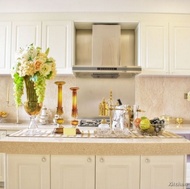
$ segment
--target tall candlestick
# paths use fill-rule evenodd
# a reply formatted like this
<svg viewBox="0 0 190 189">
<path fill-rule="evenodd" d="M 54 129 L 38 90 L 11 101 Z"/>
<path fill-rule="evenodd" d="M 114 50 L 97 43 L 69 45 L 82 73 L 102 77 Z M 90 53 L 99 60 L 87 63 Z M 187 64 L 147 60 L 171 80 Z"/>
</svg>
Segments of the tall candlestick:
<svg viewBox="0 0 190 189">
<path fill-rule="evenodd" d="M 58 85 L 58 102 L 57 111 L 57 115 L 62 115 L 63 114 L 62 99 L 62 85 L 66 84 L 65 83 L 64 81 L 56 81 L 55 84 Z"/>
<path fill-rule="evenodd" d="M 70 88 L 72 91 L 72 115 L 71 113 L 72 117 L 76 118 L 78 116 L 77 101 L 77 90 L 80 88 L 76 87 L 72 87 Z"/>
<path fill-rule="evenodd" d="M 71 116 L 75 119 L 71 121 L 71 124 L 74 126 L 78 125 L 78 120 L 76 120 L 77 116 L 78 116 L 77 101 L 77 90 L 80 88 L 76 87 L 72 87 L 70 88 L 72 91 L 72 111 Z"/>
</svg>

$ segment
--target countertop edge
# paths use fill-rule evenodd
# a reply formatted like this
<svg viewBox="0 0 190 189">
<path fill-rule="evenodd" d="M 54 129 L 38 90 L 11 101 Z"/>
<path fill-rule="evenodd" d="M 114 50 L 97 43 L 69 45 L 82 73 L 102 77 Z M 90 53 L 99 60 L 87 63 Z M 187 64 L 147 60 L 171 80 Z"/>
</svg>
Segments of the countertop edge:
<svg viewBox="0 0 190 189">
<path fill-rule="evenodd" d="M 190 143 L 185 142 L 183 143 L 118 143 L 71 143 L 73 142 L 64 143 L 40 142 L 34 143 L 36 142 L 14 142 L 14 143 L 6 141 L 7 142 L 1 141 L 0 144 L 0 153 L 15 154 L 39 154 L 62 155 L 183 155 L 190 154 Z"/>
</svg>

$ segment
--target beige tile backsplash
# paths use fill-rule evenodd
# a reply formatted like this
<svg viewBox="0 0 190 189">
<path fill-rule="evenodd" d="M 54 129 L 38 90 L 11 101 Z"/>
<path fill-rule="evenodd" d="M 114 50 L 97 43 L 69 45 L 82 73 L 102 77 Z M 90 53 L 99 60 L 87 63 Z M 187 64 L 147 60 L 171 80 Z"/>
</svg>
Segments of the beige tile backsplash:
<svg viewBox="0 0 190 189">
<path fill-rule="evenodd" d="M 132 105 L 134 104 L 134 98 L 135 100 L 135 104 L 139 104 L 140 108 L 146 111 L 145 113 L 140 113 L 139 116 L 145 115 L 151 118 L 163 115 L 168 115 L 174 118 L 176 117 L 180 117 L 184 118 L 184 123 L 190 123 L 190 102 L 184 99 L 184 93 L 190 91 L 190 77 L 172 76 L 173 77 L 161 76 L 143 76 L 139 75 L 134 79 L 129 80 L 123 79 L 105 80 L 86 79 L 88 80 L 77 79 L 73 76 L 60 76 L 53 80 L 48 80 L 46 84 L 47 84 L 46 95 L 45 99 L 44 104 L 52 113 L 53 116 L 56 110 L 57 104 L 57 86 L 54 84 L 55 80 L 62 80 L 67 83 L 63 86 L 63 104 L 65 120 L 68 121 L 71 119 L 72 92 L 69 88 L 73 86 L 79 86 L 80 88 L 78 93 L 79 113 L 82 117 L 87 117 L 96 116 L 98 113 L 98 105 L 100 101 L 104 98 L 109 98 L 109 91 L 112 90 L 114 98 L 120 98 L 124 103 Z M 8 119 L 16 123 L 16 109 L 14 105 L 13 94 L 12 86 L 13 88 L 12 79 L 10 76 L 0 76 L 0 111 L 7 111 L 9 114 Z M 19 109 L 19 120 L 29 120 L 29 116 L 25 112 L 22 106 Z M 9 100 L 9 106 L 7 106 L 7 89 L 8 85 L 10 87 Z M 135 99 L 134 96 L 134 88 L 135 90 Z M 84 103 L 86 98 L 86 104 Z M 23 95 L 23 100 L 25 98 Z"/>
<path fill-rule="evenodd" d="M 141 115 L 144 114 L 150 117 L 151 118 L 163 115 L 167 115 L 171 117 L 172 117 L 171 122 L 175 122 L 175 118 L 177 117 L 181 117 L 184 119 L 184 123 L 190 123 L 190 102 L 184 99 L 184 93 L 190 91 L 190 77 L 180 76 L 142 76 L 140 75 L 136 77 L 136 85 L 135 87 L 136 91 L 135 96 L 136 102 L 140 107 L 141 108 L 146 111 L 145 113 L 141 113 Z"/>
</svg>

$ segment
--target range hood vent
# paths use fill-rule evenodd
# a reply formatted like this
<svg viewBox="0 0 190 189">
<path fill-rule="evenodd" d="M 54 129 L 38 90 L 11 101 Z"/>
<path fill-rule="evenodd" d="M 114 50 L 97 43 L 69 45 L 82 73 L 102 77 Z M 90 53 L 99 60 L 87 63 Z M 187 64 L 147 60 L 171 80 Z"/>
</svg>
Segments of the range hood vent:
<svg viewBox="0 0 190 189">
<path fill-rule="evenodd" d="M 85 66 L 74 66 L 73 68 L 73 72 L 74 72 L 76 76 L 81 77 L 88 77 L 90 76 L 94 78 L 111 78 L 126 77 L 130 77 L 134 75 L 135 74 L 139 74 L 141 71 L 141 67 L 137 66 L 126 66 L 120 67 L 122 66 L 114 67 L 103 67 Z"/>
</svg>

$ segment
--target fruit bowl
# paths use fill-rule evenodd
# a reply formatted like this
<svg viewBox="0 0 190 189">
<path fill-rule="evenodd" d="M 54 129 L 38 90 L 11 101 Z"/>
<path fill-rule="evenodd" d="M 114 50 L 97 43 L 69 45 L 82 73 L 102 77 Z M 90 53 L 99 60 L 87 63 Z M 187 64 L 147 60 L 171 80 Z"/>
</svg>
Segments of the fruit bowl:
<svg viewBox="0 0 190 189">
<path fill-rule="evenodd" d="M 143 135 L 154 136 L 161 135 L 165 128 L 165 121 L 158 118 L 153 118 L 155 119 L 150 120 L 145 117 L 141 120 L 141 121 L 138 127 L 137 128 L 139 129 L 137 129 L 139 133 Z"/>
<path fill-rule="evenodd" d="M 138 128 L 138 132 L 143 135 L 154 136 L 161 135 L 165 128 L 165 124 L 151 124 L 149 129 L 145 129 L 145 130 Z"/>
</svg>

